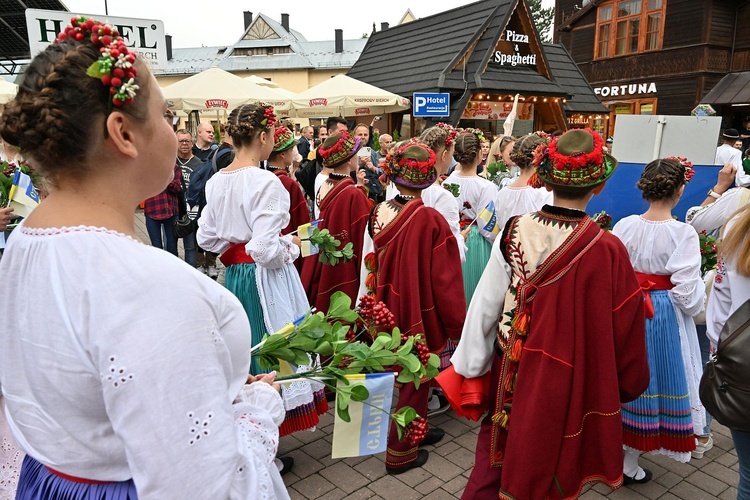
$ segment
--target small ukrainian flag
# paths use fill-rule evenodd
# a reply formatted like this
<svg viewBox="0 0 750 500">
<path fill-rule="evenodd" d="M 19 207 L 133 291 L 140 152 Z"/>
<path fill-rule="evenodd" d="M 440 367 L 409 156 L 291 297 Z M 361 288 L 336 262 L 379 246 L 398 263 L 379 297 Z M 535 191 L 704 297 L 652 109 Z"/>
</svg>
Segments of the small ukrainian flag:
<svg viewBox="0 0 750 500">
<path fill-rule="evenodd" d="M 319 249 L 317 245 L 312 244 L 309 239 L 313 229 L 317 228 L 321 220 L 316 220 L 299 226 L 297 231 L 298 235 L 301 240 L 301 257 L 305 257 L 319 253 Z"/>
<path fill-rule="evenodd" d="M 395 379 L 395 375 L 392 371 L 383 373 L 355 374 L 345 376 L 353 384 L 363 384 L 370 394 L 366 401 L 360 402 L 350 400 L 349 405 L 350 422 L 343 422 L 335 412 L 332 446 L 332 458 L 356 457 L 380 453 L 386 450 L 388 434 L 390 423 L 390 413 Z"/>
<path fill-rule="evenodd" d="M 16 215 L 26 218 L 39 203 L 39 197 L 33 185 L 30 177 L 16 168 L 9 194 L 10 206 L 13 208 Z"/>
<path fill-rule="evenodd" d="M 499 227 L 497 223 L 497 218 L 494 201 L 490 201 L 486 207 L 480 211 L 477 218 L 481 220 L 486 224 L 483 227 L 484 230 L 492 233 L 493 234 L 499 234 Z"/>
</svg>

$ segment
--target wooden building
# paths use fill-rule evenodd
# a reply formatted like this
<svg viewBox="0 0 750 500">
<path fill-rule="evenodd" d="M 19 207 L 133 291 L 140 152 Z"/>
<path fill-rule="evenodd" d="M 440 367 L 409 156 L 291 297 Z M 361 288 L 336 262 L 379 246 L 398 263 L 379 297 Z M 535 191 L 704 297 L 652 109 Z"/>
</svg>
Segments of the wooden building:
<svg viewBox="0 0 750 500">
<path fill-rule="evenodd" d="M 707 102 L 704 97 L 729 73 L 750 71 L 750 0 L 555 0 L 555 41 L 565 46 L 610 113 L 603 117 L 581 114 L 572 118 L 576 122 L 589 125 L 607 135 L 612 135 L 617 114 L 644 114 L 689 115 L 696 105 Z M 750 114 L 749 102 L 734 91 L 733 97 L 710 102 L 725 119 L 725 126 L 740 128 L 743 115 Z"/>
<path fill-rule="evenodd" d="M 515 122 L 514 135 L 540 130 L 550 131 L 567 128 L 568 116 L 574 113 L 601 113 L 606 111 L 564 47 L 560 45 L 541 43 L 525 0 L 481 0 L 471 4 L 379 31 L 370 37 L 359 58 L 347 75 L 406 97 L 412 97 L 413 92 L 438 92 L 450 94 L 449 116 L 434 120 L 481 128 L 494 134 L 502 132 L 502 125 L 511 108 L 514 94 L 520 94 L 518 117 Z M 396 127 L 412 135 L 428 124 L 426 120 L 406 114 L 403 118 L 410 121 L 410 127 Z"/>
</svg>

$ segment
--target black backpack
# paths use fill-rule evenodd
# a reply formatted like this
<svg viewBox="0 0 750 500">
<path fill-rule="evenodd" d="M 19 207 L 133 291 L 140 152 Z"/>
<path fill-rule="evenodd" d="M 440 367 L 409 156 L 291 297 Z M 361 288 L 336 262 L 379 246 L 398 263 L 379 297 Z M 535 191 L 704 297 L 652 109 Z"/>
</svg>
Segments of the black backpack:
<svg viewBox="0 0 750 500">
<path fill-rule="evenodd" d="M 316 160 L 303 160 L 295 174 L 296 179 L 302 187 L 307 197 L 314 200 L 316 195 L 315 190 L 315 179 L 322 169 L 322 161 L 316 156 Z"/>
<path fill-rule="evenodd" d="M 226 145 L 222 145 L 211 157 L 211 159 L 204 161 L 202 165 L 196 168 L 191 175 L 186 197 L 187 203 L 191 206 L 199 205 L 199 214 L 206 203 L 205 194 L 205 186 L 209 179 L 219 170 L 229 165 L 234 159 L 235 153 L 233 147 Z"/>
</svg>

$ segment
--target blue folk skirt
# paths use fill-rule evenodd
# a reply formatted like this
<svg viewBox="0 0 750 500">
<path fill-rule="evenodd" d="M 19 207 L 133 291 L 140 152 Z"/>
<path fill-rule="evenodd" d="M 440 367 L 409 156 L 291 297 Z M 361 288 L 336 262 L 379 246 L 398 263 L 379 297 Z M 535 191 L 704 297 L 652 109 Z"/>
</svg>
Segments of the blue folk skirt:
<svg viewBox="0 0 750 500">
<path fill-rule="evenodd" d="M 55 474 L 33 458 L 27 455 L 24 459 L 21 470 L 16 498 L 18 500 L 137 500 L 137 491 L 132 480 L 99 484 L 91 484 L 73 481 L 62 477 Z"/>
<path fill-rule="evenodd" d="M 623 431 L 623 439 L 626 446 L 642 451 L 653 451 L 664 450 L 679 453 L 686 453 L 695 449 L 695 442 L 691 406 L 682 354 L 678 324 L 674 309 L 667 291 L 655 291 L 650 292 L 655 314 L 653 319 L 646 319 L 646 331 L 647 351 L 650 373 L 650 382 L 646 391 L 636 400 L 622 405 Z"/>
</svg>

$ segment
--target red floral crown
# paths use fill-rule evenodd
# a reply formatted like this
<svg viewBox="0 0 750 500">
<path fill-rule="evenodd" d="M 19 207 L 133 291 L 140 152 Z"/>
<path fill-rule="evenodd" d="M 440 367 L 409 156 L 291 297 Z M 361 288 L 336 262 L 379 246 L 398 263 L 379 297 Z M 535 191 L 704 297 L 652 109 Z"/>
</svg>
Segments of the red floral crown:
<svg viewBox="0 0 750 500">
<path fill-rule="evenodd" d="M 604 142 L 599 134 L 590 129 L 573 129 L 545 144 L 539 145 L 534 152 L 534 157 L 532 164 L 536 166 L 536 171 L 528 183 L 535 187 L 542 187 L 545 182 L 554 185 L 576 187 L 590 187 L 599 184 L 608 178 L 617 166 L 617 161 L 612 157 L 603 153 Z M 582 150 L 581 148 L 592 142 L 591 150 Z"/>
<path fill-rule="evenodd" d="M 104 85 L 109 87 L 111 105 L 118 107 L 132 102 L 139 87 L 135 82 L 137 71 L 134 65 L 136 54 L 129 50 L 120 34 L 113 26 L 81 16 L 71 18 L 71 24 L 58 34 L 56 42 L 61 43 L 71 39 L 80 42 L 88 39 L 95 47 L 99 47 L 100 56 L 98 60 L 91 64 L 87 70 L 87 75 L 101 80 Z"/>
<path fill-rule="evenodd" d="M 693 167 L 693 163 L 688 160 L 688 159 L 684 157 L 671 156 L 664 159 L 669 159 L 678 161 L 685 169 L 684 174 L 684 183 L 686 184 L 695 176 L 695 171 Z"/>
<path fill-rule="evenodd" d="M 384 164 L 387 175 L 392 179 L 394 183 L 417 189 L 422 189 L 431 185 L 437 177 L 437 173 L 434 167 L 436 160 L 436 156 L 433 150 L 424 144 L 411 141 L 396 150 L 393 155 L 388 155 Z"/>
<path fill-rule="evenodd" d="M 457 135 L 457 130 L 451 125 L 443 122 L 439 122 L 435 126 L 446 131 L 447 135 L 445 139 L 445 144 L 448 149 L 454 142 Z"/>
<path fill-rule="evenodd" d="M 342 132 L 332 135 L 319 147 L 318 151 L 323 159 L 324 166 L 332 168 L 342 164 L 354 155 L 360 147 L 360 138 L 353 136 L 347 131 L 343 130 Z M 331 145 L 326 147 L 326 143 Z"/>
<path fill-rule="evenodd" d="M 260 103 L 260 105 L 265 107 L 264 112 L 264 118 L 259 122 L 263 127 L 267 129 L 274 127 L 278 122 L 276 114 L 275 114 L 273 106 L 268 105 Z"/>
<path fill-rule="evenodd" d="M 294 145 L 295 141 L 294 137 L 290 130 L 286 127 L 276 127 L 274 134 L 274 143 L 273 152 L 280 152 L 284 151 L 288 149 Z"/>
</svg>

